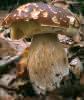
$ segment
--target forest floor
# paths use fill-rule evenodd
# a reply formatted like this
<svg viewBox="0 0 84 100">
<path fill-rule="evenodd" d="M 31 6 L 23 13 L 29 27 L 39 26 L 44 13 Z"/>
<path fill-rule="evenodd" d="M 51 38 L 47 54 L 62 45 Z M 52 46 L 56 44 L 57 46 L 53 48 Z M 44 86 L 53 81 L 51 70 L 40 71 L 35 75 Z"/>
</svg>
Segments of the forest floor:
<svg viewBox="0 0 84 100">
<path fill-rule="evenodd" d="M 68 85 L 66 84 L 62 85 L 57 91 L 54 91 L 49 95 L 45 97 L 40 95 L 41 96 L 37 96 L 34 90 L 33 89 L 32 85 L 26 72 L 21 76 L 18 77 L 18 66 L 24 66 L 24 62 L 20 62 L 21 60 L 21 55 L 23 55 L 23 53 L 24 49 L 28 49 L 30 45 L 30 42 L 20 40 L 14 41 L 9 39 L 9 37 L 5 36 L 4 38 L 3 33 L 10 33 L 10 31 L 9 29 L 5 29 L 3 30 L 1 26 L 0 28 L 0 100 L 84 100 L 84 41 L 82 38 L 80 42 L 81 43 L 75 44 L 74 42 L 71 38 L 64 36 L 59 35 L 58 37 L 60 42 L 62 42 L 64 46 L 64 48 L 68 50 L 69 56 L 68 55 L 69 61 L 69 63 L 72 67 L 73 74 L 71 75 L 71 79 L 69 84 Z M 0 11 L 0 22 L 8 13 L 8 11 Z M 5 48 L 5 51 L 3 51 L 3 48 Z"/>
</svg>

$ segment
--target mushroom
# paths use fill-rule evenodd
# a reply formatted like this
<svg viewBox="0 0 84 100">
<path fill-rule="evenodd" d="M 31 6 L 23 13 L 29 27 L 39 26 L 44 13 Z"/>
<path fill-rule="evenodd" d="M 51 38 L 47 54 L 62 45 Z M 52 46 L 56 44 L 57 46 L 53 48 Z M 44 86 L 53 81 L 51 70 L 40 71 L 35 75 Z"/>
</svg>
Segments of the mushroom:
<svg viewBox="0 0 84 100">
<path fill-rule="evenodd" d="M 43 3 L 28 3 L 26 4 L 21 6 L 12 12 L 3 20 L 2 25 L 3 26 L 10 27 L 11 31 L 11 38 L 14 39 L 19 39 L 25 37 L 33 37 L 32 41 L 31 42 L 30 50 L 28 52 L 28 62 L 27 68 L 29 73 L 30 79 L 35 90 L 37 94 L 46 94 L 47 91 L 52 91 L 61 85 L 60 84 L 60 83 L 63 78 L 69 74 L 69 68 L 68 61 L 66 53 L 63 48 L 63 47 L 59 42 L 57 38 L 57 34 L 62 31 L 62 33 L 68 35 L 73 36 L 73 35 L 78 33 L 78 30 L 80 25 L 78 20 L 77 19 L 70 11 L 62 9 L 63 8 L 58 7 L 54 7 L 50 5 Z"/>
<path fill-rule="evenodd" d="M 69 5 L 65 0 L 50 0 L 50 4 L 55 5 L 53 6 L 63 7 L 61 8 L 66 9 L 70 6 Z"/>
</svg>

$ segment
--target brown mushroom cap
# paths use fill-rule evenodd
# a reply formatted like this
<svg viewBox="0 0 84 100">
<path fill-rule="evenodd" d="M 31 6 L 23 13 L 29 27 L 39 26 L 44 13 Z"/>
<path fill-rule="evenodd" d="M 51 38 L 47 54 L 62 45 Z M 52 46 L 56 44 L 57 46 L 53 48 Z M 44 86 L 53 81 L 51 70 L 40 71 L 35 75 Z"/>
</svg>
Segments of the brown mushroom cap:
<svg viewBox="0 0 84 100">
<path fill-rule="evenodd" d="M 77 28 L 81 25 L 79 25 L 79 21 L 77 19 L 73 14 L 73 13 L 67 10 L 65 10 L 59 7 L 54 7 L 50 5 L 43 3 L 28 3 L 26 4 L 25 4 L 21 6 L 15 10 L 13 11 L 3 20 L 2 25 L 3 26 L 9 26 L 16 22 L 23 21 L 30 22 L 28 21 L 33 20 L 40 24 L 42 26 L 58 27 L 62 27 L 66 28 L 70 26 L 70 25 L 76 28 Z"/>
</svg>

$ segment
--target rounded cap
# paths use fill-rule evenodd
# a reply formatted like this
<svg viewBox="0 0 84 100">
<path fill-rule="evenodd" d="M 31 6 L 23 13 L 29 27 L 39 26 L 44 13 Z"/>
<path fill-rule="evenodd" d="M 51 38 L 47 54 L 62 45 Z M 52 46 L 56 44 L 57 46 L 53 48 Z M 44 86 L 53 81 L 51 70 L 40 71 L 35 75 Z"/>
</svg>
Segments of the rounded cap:
<svg viewBox="0 0 84 100">
<path fill-rule="evenodd" d="M 19 7 L 10 13 L 9 13 L 7 17 L 6 15 L 6 19 L 5 17 L 2 23 L 2 26 L 8 26 L 8 27 L 12 25 L 13 23 L 21 21 L 25 21 L 30 22 L 28 21 L 33 20 L 40 24 L 42 26 L 57 27 L 62 27 L 66 28 L 70 26 L 71 24 L 73 27 L 77 27 L 76 28 L 80 26 L 79 23 L 79 22 L 75 16 L 74 17 L 73 13 L 67 10 L 63 9 L 59 7 L 54 7 L 50 5 L 43 3 L 29 3 L 25 4 Z"/>
</svg>

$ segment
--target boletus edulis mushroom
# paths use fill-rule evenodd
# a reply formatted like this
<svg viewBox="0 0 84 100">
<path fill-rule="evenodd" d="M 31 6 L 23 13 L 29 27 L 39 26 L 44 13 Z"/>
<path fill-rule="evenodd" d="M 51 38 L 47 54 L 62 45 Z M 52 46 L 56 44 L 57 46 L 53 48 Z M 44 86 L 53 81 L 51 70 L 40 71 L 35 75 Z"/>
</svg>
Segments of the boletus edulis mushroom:
<svg viewBox="0 0 84 100">
<path fill-rule="evenodd" d="M 50 0 L 49 4 L 50 2 L 50 4 L 56 6 L 64 8 L 62 9 L 67 9 L 69 6 L 69 4 L 64 0 Z"/>
<path fill-rule="evenodd" d="M 59 7 L 54 7 L 50 5 L 42 3 L 28 3 L 26 4 L 21 6 L 15 10 L 13 11 L 3 20 L 2 25 L 2 26 L 6 26 L 10 27 L 11 31 L 11 38 L 14 39 L 18 39 L 26 36 L 27 37 L 33 37 L 30 48 L 28 56 L 28 64 L 27 66 L 30 78 L 31 81 L 34 88 L 38 95 L 39 94 L 41 93 L 44 94 L 48 91 L 51 91 L 55 89 L 60 86 L 60 83 L 63 78 L 69 74 L 69 68 L 67 56 L 64 50 L 62 45 L 59 42 L 57 38 L 57 34 L 62 31 L 62 33 L 68 35 L 73 36 L 73 35 L 78 33 L 78 30 L 80 25 L 78 20 L 74 15 L 74 14 L 67 10 L 65 10 Z"/>
</svg>

